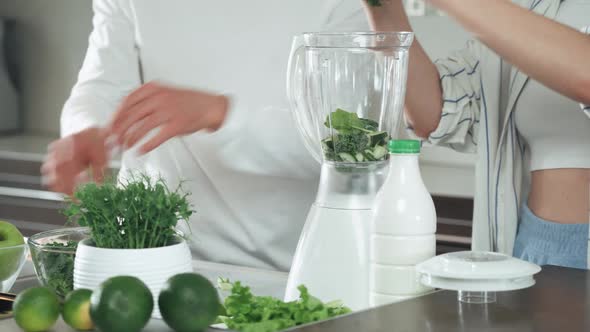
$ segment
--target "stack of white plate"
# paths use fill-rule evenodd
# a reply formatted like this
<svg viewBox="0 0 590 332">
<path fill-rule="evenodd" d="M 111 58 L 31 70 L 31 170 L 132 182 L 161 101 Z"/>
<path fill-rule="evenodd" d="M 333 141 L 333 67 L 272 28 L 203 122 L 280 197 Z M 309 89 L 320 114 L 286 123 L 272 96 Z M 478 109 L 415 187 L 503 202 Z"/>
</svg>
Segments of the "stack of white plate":
<svg viewBox="0 0 590 332">
<path fill-rule="evenodd" d="M 114 276 L 133 276 L 138 278 L 146 284 L 154 297 L 154 305 L 153 318 L 161 318 L 157 302 L 160 291 L 166 281 L 174 275 L 193 271 L 191 254 L 188 246 L 184 240 L 176 244 L 160 248 L 138 249 L 111 249 L 99 248 L 89 245 L 87 239 L 79 243 L 76 253 L 74 272 L 74 289 L 83 288 L 93 290 L 97 289 L 102 282 Z"/>
</svg>

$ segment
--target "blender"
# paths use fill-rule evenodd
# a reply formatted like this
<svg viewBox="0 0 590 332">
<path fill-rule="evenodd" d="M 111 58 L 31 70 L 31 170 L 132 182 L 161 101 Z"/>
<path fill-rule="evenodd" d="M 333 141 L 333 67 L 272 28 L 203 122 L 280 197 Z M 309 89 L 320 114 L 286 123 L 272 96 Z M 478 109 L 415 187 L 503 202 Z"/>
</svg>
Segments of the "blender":
<svg viewBox="0 0 590 332">
<path fill-rule="evenodd" d="M 321 164 L 321 175 L 316 199 L 310 210 L 297 247 L 288 279 L 285 300 L 290 301 L 299 298 L 298 285 L 304 285 L 322 301 L 342 300 L 350 309 L 359 310 L 369 307 L 369 229 L 374 199 L 387 174 L 387 143 L 400 132 L 407 74 L 408 52 L 413 40 L 413 34 L 408 32 L 377 32 L 325 33 L 303 33 L 295 37 L 290 59 L 287 83 L 288 96 L 297 126 L 308 150 Z"/>
</svg>

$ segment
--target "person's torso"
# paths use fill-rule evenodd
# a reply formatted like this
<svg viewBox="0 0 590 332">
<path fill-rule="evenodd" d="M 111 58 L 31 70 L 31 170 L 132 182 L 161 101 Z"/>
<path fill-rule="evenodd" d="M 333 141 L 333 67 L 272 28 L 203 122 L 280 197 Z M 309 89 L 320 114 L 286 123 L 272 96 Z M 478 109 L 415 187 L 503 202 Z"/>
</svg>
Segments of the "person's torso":
<svg viewBox="0 0 590 332">
<path fill-rule="evenodd" d="M 140 169 L 163 176 L 172 186 L 183 180 L 186 191 L 190 191 L 196 214 L 191 222 L 196 258 L 250 266 L 287 270 L 308 210 L 315 197 L 320 167 L 305 149 L 290 113 L 285 90 L 287 65 L 293 36 L 306 31 L 324 30 L 328 20 L 334 19 L 332 10 L 341 0 L 311 0 L 285 1 L 262 0 L 225 2 L 198 0 L 131 0 L 138 50 L 144 82 L 155 80 L 178 86 L 227 94 L 231 97 L 233 123 L 212 134 L 199 133 L 172 140 L 146 156 L 138 159 L 129 154 L 124 160 L 126 169 Z"/>
<path fill-rule="evenodd" d="M 535 80 L 530 79 L 524 88 L 516 106 L 514 117 L 517 129 L 530 151 L 530 171 L 563 168 L 590 168 L 590 151 L 588 147 L 590 140 L 590 122 L 585 114 L 581 111 L 579 103 L 566 97 L 548 88 Z M 561 4 L 555 20 L 578 30 L 590 25 L 590 0 L 565 0 Z M 555 41 L 555 47 L 559 47 L 559 41 Z"/>
<path fill-rule="evenodd" d="M 581 109 L 579 103 L 552 90 L 531 78 L 524 87 L 514 113 L 515 124 L 519 133 L 516 141 L 523 146 L 528 163 L 524 169 L 530 179 L 530 185 L 525 193 L 526 203 L 535 215 L 546 220 L 562 223 L 586 223 L 588 216 L 589 188 L 588 181 L 590 174 L 590 151 L 588 147 L 590 140 L 590 122 Z M 561 3 L 554 20 L 580 31 L 585 27 L 590 25 L 590 0 L 566 0 Z M 555 47 L 560 47 L 560 42 L 555 40 Z"/>
<path fill-rule="evenodd" d="M 514 122 L 519 111 L 518 96 L 522 96 L 521 84 L 525 73 L 502 75 L 502 59 L 497 53 L 481 42 L 476 44 L 475 52 L 482 61 L 481 89 L 485 92 L 481 100 L 481 129 L 478 135 L 478 155 L 476 171 L 476 191 L 474 199 L 474 221 L 472 249 L 477 250 L 495 250 L 508 254 L 512 252 L 518 222 L 519 210 L 530 189 L 530 171 L 526 154 L 531 150 L 522 146 L 523 138 Z M 554 19 L 562 3 L 558 0 L 513 0 L 518 4 L 550 19 Z M 513 85 L 506 93 L 502 93 L 502 86 Z M 575 110 L 582 113 L 579 104 Z M 559 41 L 553 41 L 557 45 Z"/>
</svg>

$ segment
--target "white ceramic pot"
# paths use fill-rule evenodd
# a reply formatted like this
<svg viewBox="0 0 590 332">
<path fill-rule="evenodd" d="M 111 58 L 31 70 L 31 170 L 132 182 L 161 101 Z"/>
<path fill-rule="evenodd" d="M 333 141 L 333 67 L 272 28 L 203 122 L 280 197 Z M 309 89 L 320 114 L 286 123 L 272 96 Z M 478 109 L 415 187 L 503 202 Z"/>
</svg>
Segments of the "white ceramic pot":
<svg viewBox="0 0 590 332">
<path fill-rule="evenodd" d="M 163 284 L 171 277 L 180 273 L 193 272 L 192 259 L 190 250 L 185 240 L 178 238 L 178 242 L 165 247 L 144 249 L 113 249 L 99 248 L 92 245 L 91 239 L 87 239 L 80 242 L 77 248 L 74 267 L 74 289 L 83 288 L 93 290 L 97 289 L 102 282 L 111 277 L 124 275 L 137 277 L 148 286 L 154 297 L 154 310 L 151 317 L 161 319 L 161 315 L 158 307 L 157 300 Z"/>
</svg>

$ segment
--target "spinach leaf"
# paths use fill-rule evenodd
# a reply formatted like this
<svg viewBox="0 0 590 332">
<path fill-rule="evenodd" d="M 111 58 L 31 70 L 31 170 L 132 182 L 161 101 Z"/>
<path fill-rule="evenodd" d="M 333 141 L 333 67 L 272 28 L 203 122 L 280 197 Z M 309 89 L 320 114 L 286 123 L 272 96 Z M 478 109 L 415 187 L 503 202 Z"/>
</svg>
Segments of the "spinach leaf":
<svg viewBox="0 0 590 332">
<path fill-rule="evenodd" d="M 355 128 L 363 128 L 364 124 L 358 117 L 356 113 L 348 112 L 341 109 L 337 109 L 328 116 L 324 124 L 326 127 L 338 130 L 340 133 L 353 131 Z"/>
<path fill-rule="evenodd" d="M 359 118 L 356 113 L 346 111 L 339 108 L 337 110 L 328 115 L 324 123 L 326 127 L 331 129 L 329 136 L 323 139 L 321 143 L 323 148 L 325 159 L 329 161 L 343 162 L 350 163 L 384 161 L 388 155 L 386 146 L 390 137 L 389 133 L 383 131 L 379 131 L 379 124 L 374 120 L 363 118 Z"/>
</svg>

